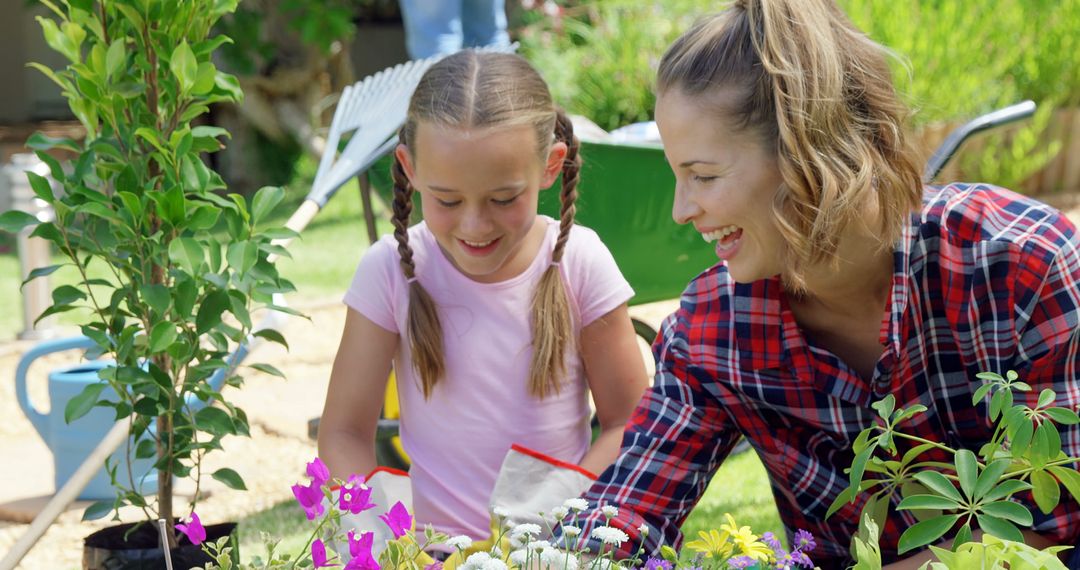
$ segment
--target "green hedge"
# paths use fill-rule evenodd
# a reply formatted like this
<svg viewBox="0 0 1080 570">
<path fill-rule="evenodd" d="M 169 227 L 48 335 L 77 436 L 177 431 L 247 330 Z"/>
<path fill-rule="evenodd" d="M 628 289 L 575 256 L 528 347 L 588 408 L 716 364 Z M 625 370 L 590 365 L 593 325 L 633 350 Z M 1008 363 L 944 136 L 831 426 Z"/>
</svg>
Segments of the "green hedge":
<svg viewBox="0 0 1080 570">
<path fill-rule="evenodd" d="M 987 0 L 978 4 L 953 0 L 840 0 L 840 4 L 860 29 L 895 52 L 894 79 L 913 112 L 913 127 L 934 123 L 962 121 L 1026 98 L 1041 104 L 1039 116 L 1013 137 L 987 145 L 995 150 L 964 158 L 985 179 L 1013 187 L 1047 162 L 1060 146 L 1039 136 L 1049 122 L 1053 108 L 1080 103 L 1080 0 Z M 564 3 L 564 14 L 560 19 L 535 17 L 521 31 L 522 52 L 542 70 L 559 102 L 572 112 L 585 115 L 607 129 L 651 118 L 654 101 L 652 86 L 656 65 L 666 46 L 698 17 L 716 11 L 720 3 L 702 0 L 674 0 L 654 3 L 635 0 L 597 0 Z"/>
</svg>

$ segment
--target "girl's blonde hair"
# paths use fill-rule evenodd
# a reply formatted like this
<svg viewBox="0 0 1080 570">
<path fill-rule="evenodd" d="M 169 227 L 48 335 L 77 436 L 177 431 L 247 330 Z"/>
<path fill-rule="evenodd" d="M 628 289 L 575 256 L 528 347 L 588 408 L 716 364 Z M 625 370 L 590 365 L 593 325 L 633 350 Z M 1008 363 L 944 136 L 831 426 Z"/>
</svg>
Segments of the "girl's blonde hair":
<svg viewBox="0 0 1080 570">
<path fill-rule="evenodd" d="M 715 99 L 720 115 L 736 129 L 756 136 L 776 156 L 784 183 L 773 206 L 774 217 L 788 245 L 785 281 L 795 290 L 804 290 L 806 267 L 820 262 L 837 263 L 838 240 L 849 223 L 862 221 L 867 201 L 877 198 L 881 249 L 890 248 L 899 238 L 909 213 L 921 204 L 921 184 L 917 156 L 903 133 L 909 112 L 895 92 L 886 58 L 888 52 L 856 28 L 832 0 L 739 0 L 722 13 L 703 20 L 676 40 L 663 57 L 658 69 L 657 90 L 661 93 L 674 87 L 689 95 L 725 94 Z"/>
<path fill-rule="evenodd" d="M 574 219 L 577 181 L 580 168 L 579 145 L 568 117 L 555 107 L 547 85 L 534 68 L 521 57 L 511 54 L 465 50 L 440 60 L 425 73 L 412 97 L 405 123 L 398 138 L 416 160 L 414 141 L 419 123 L 460 128 L 508 127 L 530 124 L 533 128 L 542 161 L 556 140 L 566 143 L 568 149 L 562 168 L 561 204 L 559 233 L 552 254 L 552 262 L 540 279 L 531 305 L 531 322 L 533 349 L 529 383 L 531 393 L 540 398 L 559 390 L 559 380 L 565 373 L 565 354 L 575 340 L 569 304 L 559 267 Z M 413 190 L 400 163 L 395 159 L 392 172 L 394 181 L 393 220 L 402 270 L 409 281 L 408 337 L 414 366 L 421 379 L 421 386 L 426 399 L 445 370 L 443 331 L 436 306 L 430 295 L 415 278 L 416 270 L 408 240 Z"/>
</svg>

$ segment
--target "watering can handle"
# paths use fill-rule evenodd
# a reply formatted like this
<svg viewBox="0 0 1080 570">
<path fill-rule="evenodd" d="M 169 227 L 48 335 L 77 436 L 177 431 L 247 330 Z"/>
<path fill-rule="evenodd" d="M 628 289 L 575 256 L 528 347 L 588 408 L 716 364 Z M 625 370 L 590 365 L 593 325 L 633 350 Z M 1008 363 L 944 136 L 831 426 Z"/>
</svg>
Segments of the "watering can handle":
<svg viewBox="0 0 1080 570">
<path fill-rule="evenodd" d="M 93 340 L 85 336 L 72 337 L 45 341 L 38 344 L 24 354 L 17 365 L 15 380 L 16 395 L 19 404 L 27 418 L 31 421 L 34 427 L 43 438 L 48 438 L 48 428 L 47 417 L 35 408 L 29 398 L 26 384 L 28 371 L 34 360 L 49 354 L 68 350 L 83 349 L 88 349 L 96 345 Z"/>
</svg>

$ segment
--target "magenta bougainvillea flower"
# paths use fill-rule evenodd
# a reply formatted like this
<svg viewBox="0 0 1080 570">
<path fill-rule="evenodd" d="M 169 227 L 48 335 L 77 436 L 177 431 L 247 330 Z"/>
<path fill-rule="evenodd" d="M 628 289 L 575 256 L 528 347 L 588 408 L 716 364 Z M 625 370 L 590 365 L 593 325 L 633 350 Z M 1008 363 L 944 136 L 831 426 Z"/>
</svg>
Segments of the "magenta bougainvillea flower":
<svg viewBox="0 0 1080 570">
<path fill-rule="evenodd" d="M 325 545 L 321 539 L 315 539 L 311 546 L 311 555 L 314 568 L 322 568 L 338 566 L 336 563 L 328 563 L 327 556 L 327 551 Z"/>
<path fill-rule="evenodd" d="M 181 519 L 181 522 L 175 525 L 176 529 L 183 533 L 193 545 L 199 545 L 206 540 L 206 532 L 197 514 L 193 511 L 187 519 Z"/>
<path fill-rule="evenodd" d="M 358 539 L 354 531 L 349 531 L 348 536 L 350 554 L 352 558 L 343 570 L 379 570 L 379 565 L 372 555 L 372 548 L 374 537 L 374 532 L 368 532 L 362 533 Z"/>
<path fill-rule="evenodd" d="M 309 520 L 313 520 L 324 513 L 325 509 L 322 503 L 323 495 L 320 487 L 313 484 L 309 486 L 296 484 L 291 487 L 295 497 L 300 504 Z"/>
<path fill-rule="evenodd" d="M 354 474 L 350 476 L 346 484 L 341 488 L 339 498 L 339 505 L 341 510 L 356 514 L 375 507 L 375 504 L 370 501 L 370 497 L 372 493 L 372 489 L 364 484 L 364 478 Z"/>
<path fill-rule="evenodd" d="M 306 473 L 312 478 L 314 487 L 320 487 L 330 480 L 330 474 L 328 469 L 324 462 L 316 456 L 313 461 L 307 464 Z"/>
<path fill-rule="evenodd" d="M 391 508 L 387 513 L 379 516 L 389 527 L 396 538 L 399 538 L 404 535 L 406 531 L 410 529 L 412 525 L 412 518 L 407 509 L 399 500 Z"/>
</svg>

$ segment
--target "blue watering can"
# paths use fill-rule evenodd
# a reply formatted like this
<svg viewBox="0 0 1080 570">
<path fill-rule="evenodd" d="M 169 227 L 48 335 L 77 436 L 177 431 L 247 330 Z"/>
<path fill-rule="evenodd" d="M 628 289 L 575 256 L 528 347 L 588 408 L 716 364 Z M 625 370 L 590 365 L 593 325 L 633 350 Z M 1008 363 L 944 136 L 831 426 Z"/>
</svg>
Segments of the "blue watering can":
<svg viewBox="0 0 1080 570">
<path fill-rule="evenodd" d="M 33 361 L 45 355 L 68 350 L 87 349 L 95 346 L 94 341 L 84 336 L 79 336 L 42 342 L 31 349 L 20 359 L 16 371 L 16 395 L 23 411 L 53 453 L 55 469 L 55 488 L 60 489 L 115 424 L 115 414 L 111 408 L 98 407 L 68 425 L 64 419 L 64 411 L 68 402 L 83 391 L 86 386 L 100 382 L 98 371 L 114 364 L 109 360 L 94 360 L 52 371 L 48 377 L 50 411 L 45 414 L 36 409 L 30 401 L 26 385 L 26 375 Z M 103 466 L 77 498 L 84 500 L 102 500 L 115 498 L 116 493 Z M 152 470 L 153 458 L 133 460 L 132 473 L 136 489 L 145 495 L 156 490 L 156 470 Z M 233 366 L 245 357 L 250 349 L 245 342 L 226 360 Z M 218 370 L 208 381 L 214 390 L 220 389 L 225 377 L 225 370 Z M 113 458 L 121 463 L 117 476 L 127 482 L 123 460 L 126 449 Z M 207 404 L 189 396 L 189 405 L 197 410 Z M 107 386 L 101 397 L 115 400 L 117 394 Z"/>
<path fill-rule="evenodd" d="M 48 376 L 49 411 L 46 415 L 35 408 L 29 398 L 26 382 L 28 369 L 37 358 L 57 352 L 91 348 L 96 344 L 86 336 L 43 341 L 25 353 L 19 362 L 16 371 L 16 395 L 23 412 L 53 453 L 55 470 L 55 488 L 60 489 L 115 423 L 115 412 L 110 408 L 97 407 L 70 424 L 65 423 L 64 411 L 68 402 L 83 391 L 86 386 L 101 382 L 97 374 L 100 370 L 113 364 L 106 360 L 95 360 L 54 370 Z M 115 498 L 116 493 L 103 465 L 79 496 L 80 500 L 102 500 Z M 132 465 L 132 474 L 138 490 L 145 494 L 156 490 L 156 471 L 152 470 L 153 460 L 148 458 L 135 460 Z M 122 449 L 112 460 L 122 462 L 116 476 L 126 478 Z M 108 386 L 102 393 L 102 397 L 116 400 L 116 393 Z"/>
</svg>

